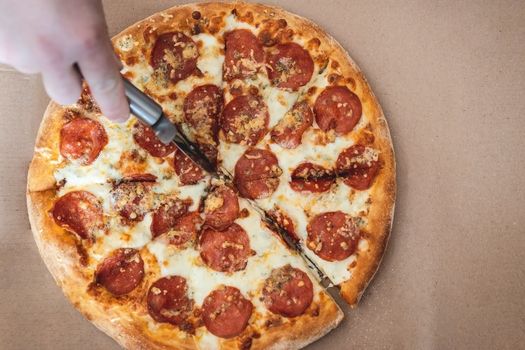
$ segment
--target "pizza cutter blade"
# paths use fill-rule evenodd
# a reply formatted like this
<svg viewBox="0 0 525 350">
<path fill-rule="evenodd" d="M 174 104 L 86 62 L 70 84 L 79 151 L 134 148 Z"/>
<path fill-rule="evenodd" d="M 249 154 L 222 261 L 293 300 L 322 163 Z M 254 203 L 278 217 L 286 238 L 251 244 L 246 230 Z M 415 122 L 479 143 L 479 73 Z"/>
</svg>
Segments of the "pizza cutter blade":
<svg viewBox="0 0 525 350">
<path fill-rule="evenodd" d="M 216 173 L 216 168 L 200 150 L 197 146 L 186 137 L 164 114 L 161 106 L 143 92 L 136 87 L 128 80 L 124 78 L 125 93 L 128 99 L 131 112 L 134 115 L 141 121 L 152 128 L 157 136 L 164 144 L 168 144 L 172 142 L 187 156 L 195 163 L 207 172 L 212 174 Z"/>
</svg>

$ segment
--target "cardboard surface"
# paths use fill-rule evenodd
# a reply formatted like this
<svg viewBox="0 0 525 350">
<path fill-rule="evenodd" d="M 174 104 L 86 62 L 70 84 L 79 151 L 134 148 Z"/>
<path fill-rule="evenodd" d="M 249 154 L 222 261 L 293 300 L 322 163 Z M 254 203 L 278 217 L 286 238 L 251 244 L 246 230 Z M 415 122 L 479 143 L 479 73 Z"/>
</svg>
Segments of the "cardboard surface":
<svg viewBox="0 0 525 350">
<path fill-rule="evenodd" d="M 339 328 L 308 349 L 440 349 L 525 348 L 525 43 L 525 13 L 523 1 L 482 2 L 478 1 L 280 1 L 269 2 L 311 19 L 323 27 L 346 48 L 361 67 L 382 105 L 391 128 L 398 164 L 398 196 L 393 233 L 382 266 L 356 310 L 345 309 L 347 318 Z M 75 311 L 52 280 L 39 256 L 30 231 L 25 204 L 26 170 L 31 158 L 36 131 L 48 100 L 37 77 L 23 75 L 0 65 L 0 169 L 0 349 L 119 349 L 116 344 Z M 107 0 L 105 4 L 109 28 L 112 34 L 157 11 L 175 5 L 179 1 L 155 1 Z"/>
</svg>

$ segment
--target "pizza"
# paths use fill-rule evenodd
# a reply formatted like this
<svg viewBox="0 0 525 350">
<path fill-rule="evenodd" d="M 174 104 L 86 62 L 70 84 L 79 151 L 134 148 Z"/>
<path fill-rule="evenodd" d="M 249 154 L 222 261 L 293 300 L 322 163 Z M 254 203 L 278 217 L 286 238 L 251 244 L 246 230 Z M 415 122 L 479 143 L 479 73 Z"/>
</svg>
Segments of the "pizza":
<svg viewBox="0 0 525 350">
<path fill-rule="evenodd" d="M 217 165 L 219 175 L 206 173 L 174 146 L 160 143 L 152 129 L 132 117 L 121 125 L 105 118 L 85 87 L 79 101 L 64 107 L 51 102 L 41 123 L 28 176 L 28 210 L 34 236 L 42 258 L 65 295 L 84 316 L 127 349 L 278 349 L 301 348 L 326 334 L 340 323 L 344 314 L 320 280 L 328 280 L 351 306 L 356 304 L 379 265 L 388 240 L 395 201 L 395 163 L 388 127 L 380 106 L 361 72 L 342 47 L 314 23 L 275 7 L 242 3 L 201 3 L 174 7 L 138 22 L 113 38 L 115 50 L 123 64 L 122 74 L 162 105 L 166 115 Z"/>
</svg>

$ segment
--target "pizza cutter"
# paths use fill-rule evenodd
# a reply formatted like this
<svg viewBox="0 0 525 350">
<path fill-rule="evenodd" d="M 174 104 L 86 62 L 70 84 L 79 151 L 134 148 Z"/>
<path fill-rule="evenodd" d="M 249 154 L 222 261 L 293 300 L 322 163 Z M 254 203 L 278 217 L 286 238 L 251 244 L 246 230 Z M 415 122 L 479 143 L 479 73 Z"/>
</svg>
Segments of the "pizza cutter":
<svg viewBox="0 0 525 350">
<path fill-rule="evenodd" d="M 131 112 L 139 120 L 152 128 L 157 136 L 163 144 L 168 144 L 172 142 L 186 155 L 194 162 L 206 171 L 210 173 L 216 173 L 216 168 L 200 150 L 196 145 L 192 142 L 180 131 L 178 127 L 169 120 L 164 114 L 161 106 L 156 102 L 135 86 L 128 80 L 123 78 L 126 95 L 128 99 Z"/>
</svg>

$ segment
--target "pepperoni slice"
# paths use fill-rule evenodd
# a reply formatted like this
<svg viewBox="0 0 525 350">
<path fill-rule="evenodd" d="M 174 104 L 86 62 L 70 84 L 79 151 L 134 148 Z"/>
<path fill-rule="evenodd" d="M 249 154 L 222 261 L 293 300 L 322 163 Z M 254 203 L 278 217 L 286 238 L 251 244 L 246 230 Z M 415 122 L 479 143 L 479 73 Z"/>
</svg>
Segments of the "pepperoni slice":
<svg viewBox="0 0 525 350">
<path fill-rule="evenodd" d="M 267 52 L 266 59 L 268 76 L 273 85 L 283 89 L 290 89 L 295 91 L 309 82 L 312 76 L 314 69 L 314 63 L 309 53 L 297 43 L 290 42 L 290 43 L 279 44 L 271 48 Z"/>
<path fill-rule="evenodd" d="M 194 242 L 201 224 L 203 220 L 198 212 L 190 212 L 183 215 L 177 219 L 172 229 L 168 231 L 168 237 L 169 243 L 180 247 L 184 245 L 189 242 Z"/>
<path fill-rule="evenodd" d="M 254 253 L 250 247 L 249 238 L 244 229 L 236 223 L 233 223 L 223 231 L 219 231 L 211 228 L 206 228 L 200 237 L 200 255 L 204 262 L 211 268 L 217 271 L 224 272 L 233 272 L 243 270 L 246 266 L 248 258 Z"/>
<path fill-rule="evenodd" d="M 257 199 L 269 197 L 277 188 L 279 184 L 279 176 L 283 173 L 278 164 L 277 158 L 271 151 L 261 149 L 251 148 L 246 151 L 239 159 L 236 164 L 235 169 L 234 182 L 241 196 L 252 199 Z"/>
<path fill-rule="evenodd" d="M 169 198 L 165 203 L 161 204 L 157 210 L 153 213 L 151 227 L 151 231 L 153 238 L 154 238 L 167 232 L 175 226 L 177 219 L 187 212 L 188 208 L 191 203 L 174 198 Z"/>
<path fill-rule="evenodd" d="M 313 285 L 310 279 L 306 273 L 289 265 L 286 265 L 280 268 L 272 270 L 271 275 L 265 281 L 263 289 L 264 305 L 273 313 L 286 317 L 295 317 L 301 315 L 309 306 L 313 299 Z"/>
<path fill-rule="evenodd" d="M 282 148 L 293 149 L 301 144 L 303 134 L 312 124 L 314 116 L 311 109 L 306 101 L 302 101 L 295 104 L 290 111 L 288 111 L 272 130 L 271 135 L 272 141 L 280 145 Z"/>
<path fill-rule="evenodd" d="M 120 248 L 115 250 L 98 265 L 95 274 L 95 281 L 111 293 L 115 295 L 121 295 L 129 293 L 137 287 L 141 282 L 144 276 L 144 263 L 138 250 L 130 248 Z"/>
<path fill-rule="evenodd" d="M 133 128 L 133 137 L 135 141 L 140 147 L 144 149 L 150 154 L 155 157 L 164 157 L 175 151 L 176 147 L 173 143 L 167 145 L 161 142 L 155 134 L 152 128 L 140 122 L 136 122 Z"/>
<path fill-rule="evenodd" d="M 145 215 L 151 208 L 153 204 L 151 189 L 153 182 L 123 181 L 115 186 L 111 192 L 112 196 L 113 206 L 126 223 L 141 222 Z"/>
<path fill-rule="evenodd" d="M 231 143 L 241 144 L 254 145 L 266 134 L 269 120 L 269 115 L 267 106 L 260 97 L 251 95 L 243 95 L 235 98 L 226 105 L 220 122 L 220 126 L 224 134 L 227 141 Z"/>
<path fill-rule="evenodd" d="M 292 172 L 291 177 L 290 185 L 292 189 L 298 192 L 309 192 L 320 193 L 329 190 L 335 180 L 335 175 L 327 169 L 319 165 L 307 162 L 301 164 Z"/>
<path fill-rule="evenodd" d="M 53 217 L 56 223 L 67 230 L 76 233 L 82 239 L 86 239 L 91 238 L 96 231 L 103 228 L 103 212 L 101 204 L 95 196 L 89 192 L 85 191 L 74 191 L 66 194 L 59 198 L 55 203 L 52 212 Z"/>
<path fill-rule="evenodd" d="M 242 79 L 254 76 L 262 65 L 264 60 L 264 51 L 261 43 L 249 29 L 238 29 L 226 33 L 224 37 L 225 41 L 225 56 L 223 74 L 225 80 L 230 81 L 234 79 Z"/>
<path fill-rule="evenodd" d="M 209 84 L 195 87 L 185 98 L 183 108 L 185 121 L 190 125 L 194 135 L 195 140 L 210 161 L 216 163 L 217 157 L 217 144 L 218 120 L 223 108 L 223 97 L 221 89 L 214 85 Z"/>
<path fill-rule="evenodd" d="M 317 255 L 323 259 L 329 261 L 338 261 L 343 260 L 353 254 L 356 249 L 359 236 L 359 231 L 357 227 L 350 216 L 339 211 L 329 212 L 320 214 L 311 219 L 307 227 L 308 236 L 307 237 L 307 246 Z"/>
<path fill-rule="evenodd" d="M 199 56 L 198 48 L 195 42 L 188 36 L 180 32 L 171 32 L 160 35 L 156 41 L 151 54 L 151 63 L 152 67 L 161 71 L 174 83 L 184 79 L 191 75 L 197 69 L 197 60 Z"/>
<path fill-rule="evenodd" d="M 239 216 L 239 202 L 236 193 L 229 187 L 225 185 L 220 185 L 212 190 L 205 200 L 204 210 L 205 214 L 205 223 L 210 226 L 218 230 L 223 230 L 233 223 Z"/>
<path fill-rule="evenodd" d="M 76 160 L 82 165 L 89 165 L 96 159 L 108 142 L 108 138 L 105 129 L 99 122 L 92 119 L 84 118 L 74 118 L 63 126 L 60 132 L 60 152 L 62 156 L 71 161 Z"/>
<path fill-rule="evenodd" d="M 295 242 L 299 242 L 300 239 L 295 231 L 295 225 L 293 220 L 288 216 L 281 211 L 278 207 L 274 207 L 274 209 L 270 210 L 268 213 L 279 227 L 285 231 Z"/>
<path fill-rule="evenodd" d="M 192 185 L 197 183 L 205 177 L 205 174 L 201 168 L 197 165 L 188 157 L 181 151 L 177 149 L 175 153 L 174 160 L 174 166 L 176 174 L 179 176 L 180 182 L 184 185 Z"/>
<path fill-rule="evenodd" d="M 169 276 L 159 279 L 153 283 L 149 289 L 147 296 L 148 311 L 152 318 L 158 322 L 164 323 L 168 323 L 179 326 L 187 322 L 188 317 L 192 314 L 193 302 L 188 297 L 188 290 L 185 278 L 178 276 Z"/>
<path fill-rule="evenodd" d="M 380 168 L 380 163 L 378 157 L 378 152 L 372 148 L 361 145 L 354 145 L 341 152 L 336 162 L 336 167 L 338 174 L 344 178 L 345 184 L 358 190 L 364 190 L 370 187 Z"/>
<path fill-rule="evenodd" d="M 246 327 L 253 311 L 253 306 L 251 302 L 245 298 L 237 288 L 229 286 L 223 286 L 211 292 L 204 300 L 202 308 L 203 309 L 202 318 L 207 329 L 213 334 L 222 338 L 231 338 L 240 334 Z"/>
<path fill-rule="evenodd" d="M 318 97 L 314 105 L 315 119 L 320 129 L 324 131 L 335 130 L 336 134 L 341 135 L 349 133 L 360 120 L 362 113 L 362 106 L 358 97 L 345 86 L 330 86 L 325 89 Z"/>
</svg>

